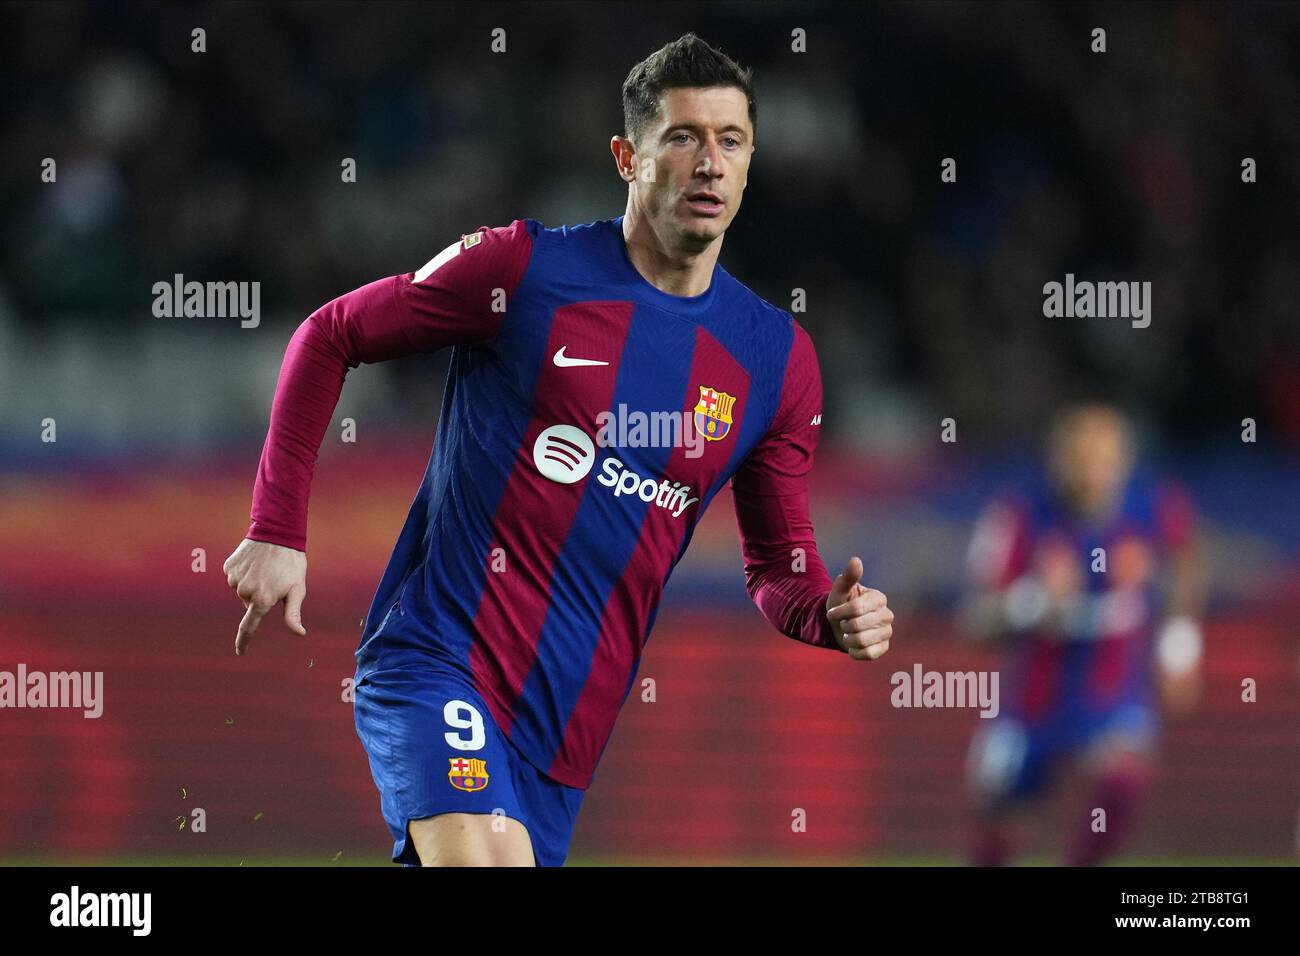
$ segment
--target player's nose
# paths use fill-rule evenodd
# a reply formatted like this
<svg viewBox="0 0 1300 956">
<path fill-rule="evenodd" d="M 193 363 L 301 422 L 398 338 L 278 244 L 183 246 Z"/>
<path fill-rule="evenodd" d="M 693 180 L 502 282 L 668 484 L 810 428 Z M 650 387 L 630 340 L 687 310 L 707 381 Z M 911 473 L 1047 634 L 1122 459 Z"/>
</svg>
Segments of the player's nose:
<svg viewBox="0 0 1300 956">
<path fill-rule="evenodd" d="M 715 141 L 709 140 L 702 145 L 702 154 L 700 158 L 698 171 L 710 180 L 718 178 L 722 175 L 722 162 L 721 151 Z"/>
</svg>

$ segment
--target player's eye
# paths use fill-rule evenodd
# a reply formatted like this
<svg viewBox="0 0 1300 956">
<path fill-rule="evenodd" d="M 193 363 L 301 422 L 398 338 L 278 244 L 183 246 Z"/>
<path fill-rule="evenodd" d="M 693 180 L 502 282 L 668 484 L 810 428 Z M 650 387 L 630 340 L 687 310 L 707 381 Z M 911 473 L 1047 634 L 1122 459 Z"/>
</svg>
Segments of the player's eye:
<svg viewBox="0 0 1300 956">
<path fill-rule="evenodd" d="M 685 133 L 679 133 L 671 137 L 671 141 L 685 141 L 689 139 L 689 135 Z"/>
</svg>

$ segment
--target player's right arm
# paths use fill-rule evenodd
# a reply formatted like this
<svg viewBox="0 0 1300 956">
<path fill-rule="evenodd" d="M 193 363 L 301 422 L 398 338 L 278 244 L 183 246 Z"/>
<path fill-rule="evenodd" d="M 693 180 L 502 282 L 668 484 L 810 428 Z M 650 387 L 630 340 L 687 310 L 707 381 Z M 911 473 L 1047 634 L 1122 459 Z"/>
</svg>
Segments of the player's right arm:
<svg viewBox="0 0 1300 956">
<path fill-rule="evenodd" d="M 1039 583 L 1030 573 L 1030 560 L 1026 516 L 1013 498 L 997 498 L 985 506 L 978 518 L 966 557 L 967 592 L 960 613 L 961 622 L 967 632 L 978 639 L 995 641 L 1023 629 L 1021 618 L 1039 618 L 1046 613 L 1047 595 L 1038 588 Z M 1042 604 L 1041 615 L 1032 605 Z"/>
<path fill-rule="evenodd" d="M 1156 654 L 1160 692 L 1166 711 L 1172 715 L 1183 716 L 1195 709 L 1202 695 L 1203 673 L 1203 648 L 1202 621 L 1207 601 L 1208 573 L 1202 548 L 1195 509 L 1188 491 L 1179 482 L 1165 481 L 1158 489 L 1156 501 L 1158 542 L 1169 563 L 1169 591 L 1165 617 L 1157 633 Z"/>
<path fill-rule="evenodd" d="M 286 626 L 302 635 L 301 605 L 306 593 L 306 534 L 309 491 L 318 453 L 350 368 L 459 344 L 490 345 L 505 314 L 500 304 L 509 300 L 521 280 L 531 254 L 532 233 L 528 221 L 517 220 L 507 227 L 483 228 L 454 243 L 416 272 L 380 279 L 337 298 L 312 313 L 298 328 L 287 346 L 271 411 L 270 423 L 255 482 L 250 527 L 244 539 L 223 565 L 229 584 L 247 607 L 236 634 L 236 654 L 243 654 L 264 615 L 284 600 Z"/>
</svg>

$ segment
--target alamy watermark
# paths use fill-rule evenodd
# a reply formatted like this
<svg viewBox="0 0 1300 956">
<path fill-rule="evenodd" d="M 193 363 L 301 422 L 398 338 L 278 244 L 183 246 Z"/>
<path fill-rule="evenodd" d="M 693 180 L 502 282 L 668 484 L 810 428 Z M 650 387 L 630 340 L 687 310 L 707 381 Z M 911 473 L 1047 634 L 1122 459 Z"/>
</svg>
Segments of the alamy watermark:
<svg viewBox="0 0 1300 956">
<path fill-rule="evenodd" d="M 1067 273 L 1064 284 L 1053 280 L 1043 286 L 1043 315 L 1050 318 L 1069 317 L 1129 318 L 1133 328 L 1147 328 L 1151 321 L 1151 281 L 1113 282 L 1075 281 L 1074 273 Z"/>
<path fill-rule="evenodd" d="M 77 885 L 73 885 L 68 893 L 57 893 L 51 896 L 50 926 L 64 928 L 89 927 L 131 927 L 133 936 L 148 936 L 151 931 L 151 892 L 115 893 L 83 893 Z"/>
<path fill-rule="evenodd" d="M 685 458 L 699 458 L 708 439 L 695 425 L 695 415 L 676 410 L 647 412 L 639 410 L 629 412 L 626 403 L 620 403 L 615 411 L 600 411 L 594 420 L 597 427 L 596 442 L 597 446 L 631 448 L 646 447 L 685 448 Z"/>
<path fill-rule="evenodd" d="M 994 718 L 999 712 L 999 671 L 925 671 L 920 663 L 915 663 L 911 672 L 899 671 L 890 676 L 894 688 L 889 699 L 895 708 L 963 708 L 980 707 L 980 718 Z"/>
<path fill-rule="evenodd" d="M 178 318 L 182 317 L 215 318 L 240 317 L 242 328 L 256 328 L 260 323 L 260 281 L 247 282 L 186 281 L 178 272 L 171 283 L 161 281 L 154 284 L 152 290 L 154 295 L 153 316 L 161 318 Z"/>
<path fill-rule="evenodd" d="M 29 671 L 24 663 L 18 663 L 16 672 L 0 671 L 0 708 L 59 708 L 82 709 L 85 718 L 99 718 L 103 712 L 103 672 L 59 671 L 55 672 Z"/>
</svg>

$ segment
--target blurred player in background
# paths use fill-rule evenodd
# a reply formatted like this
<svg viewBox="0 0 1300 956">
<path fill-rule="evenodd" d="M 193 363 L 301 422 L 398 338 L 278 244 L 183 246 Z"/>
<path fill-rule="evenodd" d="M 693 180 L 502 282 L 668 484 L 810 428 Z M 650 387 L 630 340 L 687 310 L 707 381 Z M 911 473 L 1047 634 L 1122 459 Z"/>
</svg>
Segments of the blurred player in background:
<svg viewBox="0 0 1300 956">
<path fill-rule="evenodd" d="M 247 609 L 236 636 L 236 653 L 243 653 L 264 614 L 283 600 L 288 626 L 301 634 L 308 493 L 316 458 L 349 367 L 452 346 L 450 372 L 430 463 L 364 625 L 357 657 L 355 715 L 394 844 L 393 860 L 410 864 L 559 865 L 564 861 L 578 810 L 629 691 L 665 585 L 710 501 L 727 484 L 733 492 L 748 593 L 775 629 L 804 643 L 872 661 L 888 650 L 893 615 L 882 594 L 861 585 L 862 561 L 854 556 L 834 582 L 817 554 L 805 485 L 820 431 L 822 384 L 813 342 L 788 312 L 770 305 L 727 273 L 717 261 L 725 232 L 740 208 L 753 146 L 755 111 L 750 73 L 691 33 L 634 66 L 623 87 L 626 132 L 609 145 L 628 194 L 624 216 L 551 229 L 530 218 L 464 235 L 416 271 L 378 280 L 328 303 L 303 322 L 287 348 L 256 483 L 251 527 L 223 570 Z M 616 409 L 682 426 L 671 433 L 611 427 Z"/>
<path fill-rule="evenodd" d="M 1161 701 L 1170 713 L 1186 714 L 1200 697 L 1201 615 L 1205 586 L 1189 498 L 1175 483 L 1155 481 L 1136 470 L 1132 428 L 1118 410 L 1103 403 L 1072 406 L 1057 417 L 1050 435 L 1046 473 L 1024 493 L 1007 495 L 988 505 L 979 519 L 967 559 L 973 590 L 964 610 L 965 625 L 976 637 L 1005 643 L 999 715 L 982 723 L 972 741 L 966 774 L 977 817 L 971 857 L 976 865 L 1003 865 L 1012 861 L 1018 827 L 1065 761 L 1073 759 L 1087 784 L 1072 815 L 1065 853 L 1068 866 L 1102 862 L 1129 836 L 1151 777 Z M 1103 827 L 1094 809 L 1105 810 Z"/>
</svg>

